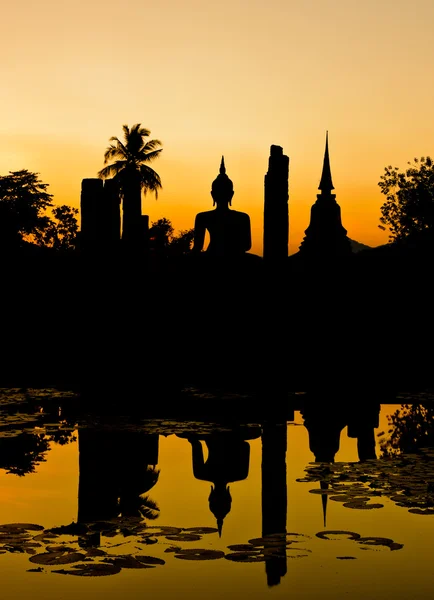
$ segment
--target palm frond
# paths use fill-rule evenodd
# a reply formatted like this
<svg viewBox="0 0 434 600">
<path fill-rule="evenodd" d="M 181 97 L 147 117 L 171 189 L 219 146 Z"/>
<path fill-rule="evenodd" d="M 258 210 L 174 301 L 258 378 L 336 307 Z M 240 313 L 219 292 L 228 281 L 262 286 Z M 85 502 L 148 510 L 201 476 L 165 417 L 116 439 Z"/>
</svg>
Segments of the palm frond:
<svg viewBox="0 0 434 600">
<path fill-rule="evenodd" d="M 123 150 L 123 148 L 120 144 L 118 145 L 111 144 L 106 150 L 104 154 L 104 164 L 118 157 L 122 157 L 126 158 L 126 154 Z"/>
<path fill-rule="evenodd" d="M 98 178 L 104 179 L 118 176 L 125 169 L 127 162 L 124 160 L 119 160 L 105 167 L 98 172 Z"/>
<path fill-rule="evenodd" d="M 146 152 L 142 150 L 139 154 L 137 158 L 139 162 L 150 162 L 154 160 L 154 159 L 158 157 L 162 150 L 162 148 L 159 148 L 161 149 L 150 151 L 151 152 Z"/>
<path fill-rule="evenodd" d="M 145 195 L 148 190 L 155 193 L 156 198 L 158 198 L 158 190 L 162 188 L 161 180 L 158 174 L 150 167 L 146 165 L 142 164 L 139 167 L 141 185 Z"/>
<path fill-rule="evenodd" d="M 150 140 L 143 146 L 142 150 L 145 152 L 150 152 L 155 151 L 158 147 L 162 146 L 162 142 L 161 141 L 157 139 L 152 139 L 154 140 Z M 160 151 L 163 149 L 161 148 L 158 150 Z"/>
<path fill-rule="evenodd" d="M 141 138 L 145 137 L 149 137 L 149 136 L 151 132 L 146 128 L 142 127 L 140 123 L 137 123 L 132 126 L 130 130 L 130 134 L 137 135 L 141 137 Z"/>
<path fill-rule="evenodd" d="M 129 134 L 130 134 L 130 130 L 128 125 L 124 124 L 122 127 L 124 136 L 125 144 L 128 140 Z"/>
</svg>

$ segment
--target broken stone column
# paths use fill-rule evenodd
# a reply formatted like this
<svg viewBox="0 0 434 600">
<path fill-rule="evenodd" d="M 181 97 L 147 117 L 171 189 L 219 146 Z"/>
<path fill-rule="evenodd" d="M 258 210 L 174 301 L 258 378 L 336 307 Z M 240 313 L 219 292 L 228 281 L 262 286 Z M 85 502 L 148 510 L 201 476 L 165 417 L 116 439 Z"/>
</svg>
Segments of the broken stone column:
<svg viewBox="0 0 434 600">
<path fill-rule="evenodd" d="M 264 187 L 264 227 L 263 250 L 264 259 L 269 262 L 284 261 L 288 256 L 289 228 L 289 214 L 288 210 L 289 190 L 288 177 L 289 179 L 289 157 L 283 154 L 283 148 L 273 144 L 270 148 L 269 164 L 268 171 L 265 176 Z"/>
</svg>

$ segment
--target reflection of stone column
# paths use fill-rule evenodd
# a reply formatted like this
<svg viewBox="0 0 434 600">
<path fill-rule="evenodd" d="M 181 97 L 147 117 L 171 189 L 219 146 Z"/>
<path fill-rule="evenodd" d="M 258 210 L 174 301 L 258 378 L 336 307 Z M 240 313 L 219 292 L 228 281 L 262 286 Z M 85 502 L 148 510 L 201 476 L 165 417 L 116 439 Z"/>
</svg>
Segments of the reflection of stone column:
<svg viewBox="0 0 434 600">
<path fill-rule="evenodd" d="M 289 194 L 288 190 L 289 160 L 288 156 L 284 155 L 282 147 L 273 144 L 270 149 L 269 166 L 267 174 L 265 175 L 264 206 L 264 230 L 263 253 L 264 259 L 268 261 L 278 261 L 286 259 L 288 255 L 289 228 L 288 201 Z"/>
<path fill-rule="evenodd" d="M 79 456 L 78 522 L 88 522 L 116 518 L 118 511 L 119 483 L 117 469 L 117 440 L 113 433 L 108 431 L 95 431 L 91 429 L 80 429 L 78 434 Z"/>
<path fill-rule="evenodd" d="M 146 434 L 142 432 L 93 430 L 84 428 L 79 430 L 79 480 L 78 503 L 78 522 L 88 522 L 116 518 L 121 511 L 125 514 L 138 514 L 142 501 L 141 496 L 150 490 L 158 481 L 158 471 L 152 468 L 158 464 L 158 454 L 159 438 L 158 434 Z"/>
<path fill-rule="evenodd" d="M 286 423 L 271 423 L 263 426 L 262 437 L 262 535 L 266 536 L 274 533 L 286 534 L 287 508 L 286 454 L 287 448 L 287 428 Z M 287 572 L 286 543 L 286 538 L 282 538 L 282 546 L 273 546 L 271 550 L 277 555 L 266 561 L 267 584 L 271 586 L 279 584 L 281 579 Z"/>
</svg>

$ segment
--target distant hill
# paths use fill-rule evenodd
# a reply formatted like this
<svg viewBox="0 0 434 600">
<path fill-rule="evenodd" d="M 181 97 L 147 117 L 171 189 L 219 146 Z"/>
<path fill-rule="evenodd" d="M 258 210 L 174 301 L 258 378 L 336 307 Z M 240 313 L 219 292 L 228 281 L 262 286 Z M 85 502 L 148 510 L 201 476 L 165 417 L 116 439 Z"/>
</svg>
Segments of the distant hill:
<svg viewBox="0 0 434 600">
<path fill-rule="evenodd" d="M 369 250 L 373 248 L 369 246 L 356 241 L 349 238 L 350 240 L 351 246 L 353 253 L 356 253 L 365 250 Z"/>
</svg>

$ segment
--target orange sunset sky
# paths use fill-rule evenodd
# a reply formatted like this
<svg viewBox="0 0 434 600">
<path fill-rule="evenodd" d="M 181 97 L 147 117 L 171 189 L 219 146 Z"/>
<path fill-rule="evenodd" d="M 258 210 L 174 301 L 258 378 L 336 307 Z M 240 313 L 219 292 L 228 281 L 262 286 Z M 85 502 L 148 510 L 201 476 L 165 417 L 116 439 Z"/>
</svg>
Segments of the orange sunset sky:
<svg viewBox="0 0 434 600">
<path fill-rule="evenodd" d="M 2 5 L 0 116 L 0 174 L 24 168 L 38 172 L 58 204 L 79 205 L 81 179 L 94 176 L 103 165 L 103 154 L 111 135 L 122 136 L 122 124 L 141 123 L 163 142 L 164 151 L 153 166 L 160 175 L 164 186 L 158 200 L 148 195 L 142 208 L 152 221 L 164 216 L 172 220 L 175 229 L 192 228 L 196 212 L 213 208 L 209 191 L 223 153 L 235 190 L 233 208 L 250 213 L 254 252 L 262 255 L 263 183 L 271 144 L 281 145 L 290 159 L 290 254 L 296 251 L 306 229 L 320 178 L 326 129 L 329 133 L 331 168 L 343 222 L 350 237 L 368 245 L 384 244 L 389 236 L 378 228 L 382 196 L 377 184 L 386 164 L 402 167 L 415 156 L 433 155 L 434 123 L 434 89 L 433 0 L 267 0 L 155 0 L 151 3 L 144 0 L 15 0 Z"/>
</svg>

